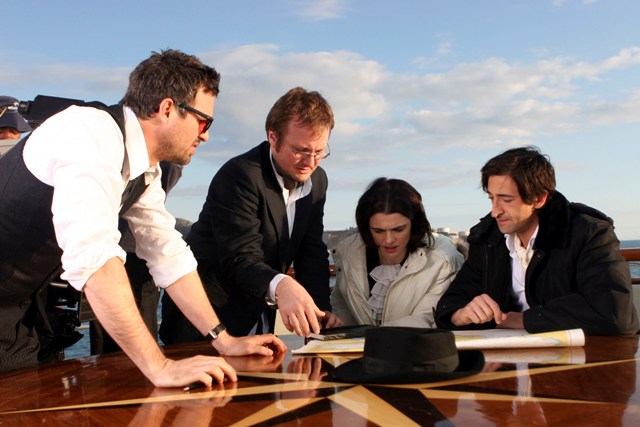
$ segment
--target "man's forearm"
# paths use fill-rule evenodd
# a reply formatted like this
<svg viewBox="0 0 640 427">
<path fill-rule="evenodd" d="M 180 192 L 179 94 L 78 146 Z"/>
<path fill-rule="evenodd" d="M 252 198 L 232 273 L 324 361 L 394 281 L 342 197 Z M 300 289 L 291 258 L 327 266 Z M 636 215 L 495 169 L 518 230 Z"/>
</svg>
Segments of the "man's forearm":
<svg viewBox="0 0 640 427">
<path fill-rule="evenodd" d="M 166 291 L 177 306 L 187 318 L 200 332 L 204 336 L 210 331 L 221 323 L 210 302 L 197 272 L 193 271 L 179 279 L 166 289 Z M 213 343 L 214 348 L 222 355 L 227 354 L 233 341 L 228 332 L 224 330 Z"/>
<path fill-rule="evenodd" d="M 180 278 L 173 284 L 165 289 L 176 305 L 193 325 L 199 330 L 201 334 L 205 335 L 220 322 L 205 292 L 197 272 L 195 271 Z"/>
<path fill-rule="evenodd" d="M 118 258 L 112 258 L 91 276 L 84 287 L 84 291 L 93 310 L 101 324 L 122 349 L 148 378 L 152 379 L 165 363 L 166 359 L 145 325 L 136 306 L 123 262 Z"/>
</svg>

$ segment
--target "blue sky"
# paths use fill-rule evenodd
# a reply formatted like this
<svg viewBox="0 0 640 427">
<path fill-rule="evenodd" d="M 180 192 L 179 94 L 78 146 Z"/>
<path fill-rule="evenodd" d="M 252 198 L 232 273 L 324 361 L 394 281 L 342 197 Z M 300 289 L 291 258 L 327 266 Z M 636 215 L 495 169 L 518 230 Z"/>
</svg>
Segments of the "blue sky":
<svg viewBox="0 0 640 427">
<path fill-rule="evenodd" d="M 264 140 L 264 117 L 275 100 L 294 85 L 320 91 L 333 106 L 337 122 L 330 141 L 332 155 L 321 163 L 330 179 L 324 226 L 330 230 L 355 226 L 354 211 L 358 197 L 375 177 L 382 176 L 406 179 L 421 192 L 431 225 L 466 231 L 491 208 L 485 194 L 479 189 L 479 170 L 487 159 L 511 147 L 534 143 L 549 155 L 556 168 L 558 187 L 570 200 L 590 204 L 614 218 L 619 239 L 640 239 L 640 202 L 638 180 L 640 117 L 640 3 L 636 0 L 395 0 L 351 0 L 153 1 L 0 0 L 5 43 L 0 48 L 0 93 L 26 100 L 42 94 L 116 103 L 125 91 L 129 72 L 152 51 L 173 47 L 198 56 L 223 74 L 210 141 L 200 148 L 166 203 L 174 216 L 196 220 L 212 177 L 224 161 Z"/>
</svg>

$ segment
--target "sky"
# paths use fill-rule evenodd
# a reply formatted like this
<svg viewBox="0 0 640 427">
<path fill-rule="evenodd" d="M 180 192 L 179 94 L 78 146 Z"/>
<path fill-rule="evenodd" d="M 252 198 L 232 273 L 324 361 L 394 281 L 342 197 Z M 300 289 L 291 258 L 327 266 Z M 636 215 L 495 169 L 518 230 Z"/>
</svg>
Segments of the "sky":
<svg viewBox="0 0 640 427">
<path fill-rule="evenodd" d="M 265 139 L 264 120 L 274 101 L 296 85 L 321 92 L 334 109 L 336 124 L 330 139 L 331 156 L 321 162 L 329 177 L 324 229 L 337 230 L 355 226 L 354 211 L 359 197 L 373 179 L 382 176 L 407 180 L 421 193 L 429 220 L 434 228 L 449 227 L 451 231 L 468 231 L 491 207 L 480 186 L 480 169 L 487 160 L 512 146 L 535 145 L 548 155 L 556 170 L 557 187 L 569 200 L 594 206 L 614 219 L 620 240 L 640 239 L 640 202 L 638 182 L 640 111 L 640 3 L 636 0 L 272 0 L 172 1 L 0 0 L 4 42 L 0 48 L 0 93 L 29 101 L 39 94 L 115 103 L 124 95 L 130 71 L 153 51 L 171 48 L 194 54 L 223 74 L 209 141 L 200 146 L 175 189 L 168 195 L 167 208 L 177 217 L 196 221 L 212 177 L 227 159 L 245 152 Z"/>
</svg>

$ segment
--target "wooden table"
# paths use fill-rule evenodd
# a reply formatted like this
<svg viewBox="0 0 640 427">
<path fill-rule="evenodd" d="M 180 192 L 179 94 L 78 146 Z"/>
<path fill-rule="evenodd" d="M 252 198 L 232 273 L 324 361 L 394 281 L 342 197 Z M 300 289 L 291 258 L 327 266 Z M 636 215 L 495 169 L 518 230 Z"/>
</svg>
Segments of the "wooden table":
<svg viewBox="0 0 640 427">
<path fill-rule="evenodd" d="M 555 350 L 485 350 L 485 370 L 478 375 L 448 382 L 405 385 L 362 385 L 331 382 L 330 376 L 333 366 L 345 361 L 342 357 L 304 357 L 287 354 L 274 362 L 254 357 L 227 358 L 240 373 L 238 384 L 227 384 L 211 391 L 202 389 L 186 392 L 179 389 L 155 389 L 122 353 L 69 360 L 37 369 L 14 371 L 0 374 L 0 425 L 146 426 L 179 425 L 189 426 L 304 425 L 314 426 L 329 425 L 354 426 L 390 425 L 447 425 L 470 426 L 479 425 L 640 426 L 640 395 L 636 371 L 639 365 L 638 336 L 619 337 L 587 337 L 585 347 Z M 207 345 L 198 343 L 165 348 L 169 356 L 178 358 L 198 354 L 214 354 Z M 297 337 L 285 337 L 289 348 L 298 347 L 302 344 Z"/>
</svg>

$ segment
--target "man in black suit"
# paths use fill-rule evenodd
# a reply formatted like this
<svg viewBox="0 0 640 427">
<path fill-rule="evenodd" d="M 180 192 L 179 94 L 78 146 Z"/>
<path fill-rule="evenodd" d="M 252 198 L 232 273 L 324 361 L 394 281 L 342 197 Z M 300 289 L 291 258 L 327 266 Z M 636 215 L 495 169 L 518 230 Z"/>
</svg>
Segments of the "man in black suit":
<svg viewBox="0 0 640 427">
<path fill-rule="evenodd" d="M 330 312 L 328 250 L 322 240 L 324 208 L 328 178 L 318 163 L 329 155 L 328 139 L 334 124 L 333 112 L 326 100 L 317 92 L 310 92 L 298 87 L 289 91 L 276 102 L 268 114 L 265 127 L 268 139 L 249 151 L 228 161 L 214 176 L 202 212 L 186 239 L 198 261 L 198 269 L 208 295 L 222 321 L 232 334 L 249 334 L 273 331 L 275 313 L 268 305 L 277 304 L 286 328 L 305 337 L 323 327 L 339 326 L 342 322 Z M 166 295 L 163 299 L 163 320 L 160 331 L 161 339 L 166 343 L 188 342 L 199 339 L 200 335 Z M 292 263 L 295 268 L 295 279 L 285 274 Z"/>
</svg>

